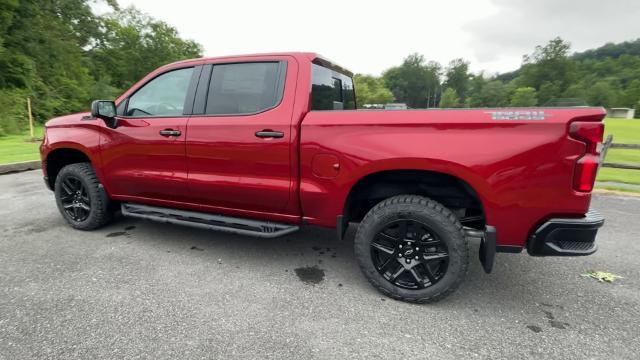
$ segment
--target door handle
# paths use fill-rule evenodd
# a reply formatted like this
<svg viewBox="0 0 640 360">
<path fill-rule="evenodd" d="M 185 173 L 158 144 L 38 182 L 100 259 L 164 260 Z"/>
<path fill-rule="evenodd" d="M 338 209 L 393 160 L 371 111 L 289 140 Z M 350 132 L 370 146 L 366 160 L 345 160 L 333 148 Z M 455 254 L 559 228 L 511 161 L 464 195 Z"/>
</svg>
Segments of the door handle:
<svg viewBox="0 0 640 360">
<path fill-rule="evenodd" d="M 173 136 L 179 136 L 181 135 L 181 131 L 177 130 L 169 129 L 159 130 L 159 134 L 166 137 Z"/>
<path fill-rule="evenodd" d="M 267 129 L 264 130 L 260 131 L 259 131 L 255 133 L 255 136 L 261 138 L 280 138 L 284 137 L 284 133 L 279 131 L 275 131 Z"/>
</svg>

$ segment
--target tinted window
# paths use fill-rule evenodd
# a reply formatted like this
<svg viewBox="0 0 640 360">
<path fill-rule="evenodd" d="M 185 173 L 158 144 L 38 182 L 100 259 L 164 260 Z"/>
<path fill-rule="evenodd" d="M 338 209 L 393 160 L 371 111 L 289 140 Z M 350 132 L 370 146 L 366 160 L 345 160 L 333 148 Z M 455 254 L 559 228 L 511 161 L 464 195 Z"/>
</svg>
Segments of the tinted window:
<svg viewBox="0 0 640 360">
<path fill-rule="evenodd" d="M 224 114 L 228 115 L 239 114 L 249 114 L 261 112 L 276 106 L 280 102 L 284 86 L 285 62 L 261 62 L 259 63 L 246 63 L 214 65 L 211 75 L 211 79 L 207 99 L 206 114 Z"/>
<path fill-rule="evenodd" d="M 347 76 L 316 64 L 312 64 L 312 110 L 330 110 L 355 109 L 355 98 L 353 84 L 351 78 Z"/>
<path fill-rule="evenodd" d="M 184 105 L 187 94 L 188 88 L 193 72 L 193 68 L 185 68 L 165 73 L 155 78 L 146 84 L 133 95 L 129 99 L 126 114 L 128 116 L 144 117 L 155 116 L 178 116 L 183 114 Z"/>
</svg>

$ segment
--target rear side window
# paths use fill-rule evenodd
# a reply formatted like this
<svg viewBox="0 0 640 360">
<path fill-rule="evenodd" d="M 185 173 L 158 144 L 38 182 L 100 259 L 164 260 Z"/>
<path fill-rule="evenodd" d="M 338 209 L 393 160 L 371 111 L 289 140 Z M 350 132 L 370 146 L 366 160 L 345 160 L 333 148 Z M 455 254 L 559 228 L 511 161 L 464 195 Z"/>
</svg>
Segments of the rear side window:
<svg viewBox="0 0 640 360">
<path fill-rule="evenodd" d="M 279 104 L 283 94 L 286 69 L 286 62 L 257 62 L 253 63 L 243 63 L 214 65 L 212 70 L 205 112 L 206 114 L 217 115 L 252 114 L 257 113 L 273 108 Z"/>
<path fill-rule="evenodd" d="M 355 109 L 355 99 L 353 83 L 351 78 L 340 73 L 316 64 L 312 64 L 312 87 L 311 91 L 312 101 L 312 110 L 350 110 Z"/>
</svg>

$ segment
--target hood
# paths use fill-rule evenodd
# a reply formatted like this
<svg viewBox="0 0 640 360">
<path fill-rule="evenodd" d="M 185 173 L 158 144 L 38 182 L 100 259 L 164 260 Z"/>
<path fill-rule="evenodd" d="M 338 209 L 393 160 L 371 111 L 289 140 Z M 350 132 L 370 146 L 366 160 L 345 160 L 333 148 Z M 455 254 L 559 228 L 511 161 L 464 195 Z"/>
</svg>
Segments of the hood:
<svg viewBox="0 0 640 360">
<path fill-rule="evenodd" d="M 45 124 L 46 127 L 61 126 L 67 125 L 76 124 L 84 118 L 92 116 L 90 112 L 82 112 L 80 113 L 76 113 L 62 116 L 53 118 L 47 121 Z"/>
</svg>

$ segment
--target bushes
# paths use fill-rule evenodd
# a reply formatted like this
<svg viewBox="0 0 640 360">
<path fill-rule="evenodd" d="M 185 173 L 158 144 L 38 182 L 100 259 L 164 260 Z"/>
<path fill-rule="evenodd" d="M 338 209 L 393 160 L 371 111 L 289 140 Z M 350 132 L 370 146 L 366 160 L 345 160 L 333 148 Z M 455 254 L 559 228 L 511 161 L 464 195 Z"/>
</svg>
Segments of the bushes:
<svg viewBox="0 0 640 360">
<path fill-rule="evenodd" d="M 29 93 L 25 90 L 13 89 L 0 89 L 0 136 L 18 133 L 23 130 L 28 126 L 28 119 L 26 99 Z"/>
<path fill-rule="evenodd" d="M 444 91 L 440 103 L 440 108 L 455 108 L 459 106 L 460 102 L 460 101 L 455 90 L 451 88 L 449 88 Z"/>
<path fill-rule="evenodd" d="M 517 107 L 531 107 L 537 105 L 537 99 L 536 90 L 531 87 L 523 87 L 515 90 L 515 91 L 511 99 L 510 106 Z"/>
</svg>

